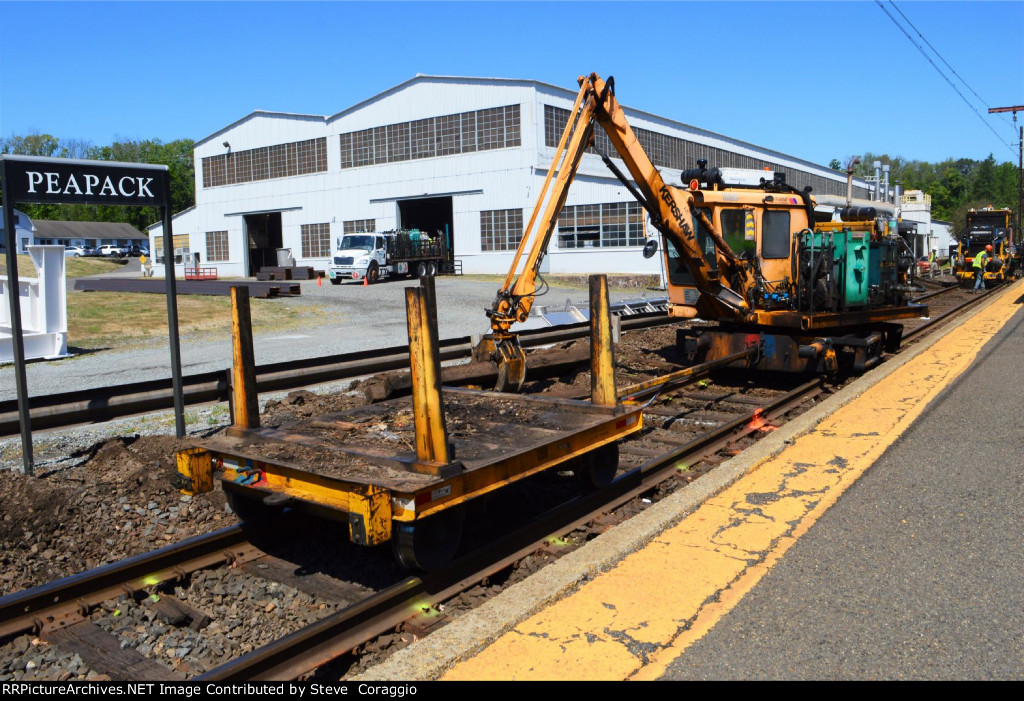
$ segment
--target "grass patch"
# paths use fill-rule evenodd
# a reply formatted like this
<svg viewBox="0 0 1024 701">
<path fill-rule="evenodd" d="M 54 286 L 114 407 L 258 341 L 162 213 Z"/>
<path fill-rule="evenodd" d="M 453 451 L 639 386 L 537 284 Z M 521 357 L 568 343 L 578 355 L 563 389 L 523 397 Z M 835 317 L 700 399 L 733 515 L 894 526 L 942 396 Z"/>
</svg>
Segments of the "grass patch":
<svg viewBox="0 0 1024 701">
<path fill-rule="evenodd" d="M 123 264 L 106 258 L 76 257 L 65 257 L 66 271 L 66 278 L 72 278 L 105 273 L 122 268 Z M 18 277 L 35 278 L 38 274 L 31 258 L 27 255 L 18 255 Z M 0 256 L 0 274 L 6 274 L 6 256 Z"/>
<path fill-rule="evenodd" d="M 157 294 L 102 292 L 85 292 L 68 295 L 69 344 L 86 349 L 99 348 L 122 349 L 150 341 L 165 342 L 168 334 L 166 296 Z M 198 340 L 214 339 L 227 340 L 231 339 L 231 303 L 229 297 L 178 295 L 179 334 Z M 328 312 L 320 306 L 287 306 L 281 300 L 253 299 L 251 304 L 254 333 L 288 330 L 310 324 L 310 318 L 322 317 Z"/>
</svg>

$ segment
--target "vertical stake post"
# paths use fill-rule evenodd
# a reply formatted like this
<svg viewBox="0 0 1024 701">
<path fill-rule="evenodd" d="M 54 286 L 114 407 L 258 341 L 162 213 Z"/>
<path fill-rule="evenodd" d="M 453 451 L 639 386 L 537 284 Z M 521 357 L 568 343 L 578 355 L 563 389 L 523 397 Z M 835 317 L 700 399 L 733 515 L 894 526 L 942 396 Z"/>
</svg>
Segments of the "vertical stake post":
<svg viewBox="0 0 1024 701">
<path fill-rule="evenodd" d="M 3 215 L 6 238 L 7 290 L 14 356 L 15 382 L 17 395 L 23 460 L 22 472 L 26 475 L 34 475 L 34 461 L 23 332 L 22 328 L 19 274 L 17 264 L 17 233 L 15 227 L 15 219 L 13 198 L 5 195 L 3 205 Z M 9 192 L 8 185 L 7 164 L 3 163 L 0 173 L 0 185 L 4 192 Z"/>
<path fill-rule="evenodd" d="M 407 322 L 410 348 L 410 363 L 417 460 L 424 462 L 447 464 L 450 460 L 445 418 L 441 394 L 441 377 L 439 351 L 437 339 L 438 335 L 434 305 L 433 279 L 426 278 L 422 287 L 406 287 Z"/>
<path fill-rule="evenodd" d="M 163 245 L 165 264 L 165 283 L 168 325 L 168 330 L 176 435 L 179 439 L 184 438 L 186 430 L 182 381 L 181 359 L 174 256 L 174 240 L 170 199 L 169 181 L 165 177 L 162 188 L 165 205 L 163 209 Z"/>
<path fill-rule="evenodd" d="M 612 337 L 607 281 L 606 275 L 591 275 L 589 279 L 590 299 L 591 345 L 591 400 L 594 405 L 614 406 L 618 403 L 614 370 L 614 346 Z"/>
<path fill-rule="evenodd" d="M 232 391 L 233 427 L 243 429 L 259 428 L 260 424 L 258 398 L 256 382 L 249 292 L 248 287 L 231 286 L 232 316 L 233 360 Z"/>
</svg>

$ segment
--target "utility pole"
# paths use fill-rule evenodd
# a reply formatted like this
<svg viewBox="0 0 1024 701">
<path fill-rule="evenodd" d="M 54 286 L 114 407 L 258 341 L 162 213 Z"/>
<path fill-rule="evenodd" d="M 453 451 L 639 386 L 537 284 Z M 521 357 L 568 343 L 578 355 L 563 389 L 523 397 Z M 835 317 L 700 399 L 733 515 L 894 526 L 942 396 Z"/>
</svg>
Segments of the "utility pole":
<svg viewBox="0 0 1024 701">
<path fill-rule="evenodd" d="M 1018 198 L 1016 212 L 1016 219 L 1014 243 L 1019 247 L 1024 243 L 1021 232 L 1021 218 L 1022 202 L 1024 199 L 1024 125 L 1019 128 L 1019 138 L 1018 142 L 1019 152 L 1018 177 Z M 1017 119 L 1016 115 L 1018 111 L 1024 112 L 1024 105 L 995 108 L 989 108 L 988 113 L 1000 113 L 1011 112 L 1014 124 L 1016 125 Z"/>
</svg>

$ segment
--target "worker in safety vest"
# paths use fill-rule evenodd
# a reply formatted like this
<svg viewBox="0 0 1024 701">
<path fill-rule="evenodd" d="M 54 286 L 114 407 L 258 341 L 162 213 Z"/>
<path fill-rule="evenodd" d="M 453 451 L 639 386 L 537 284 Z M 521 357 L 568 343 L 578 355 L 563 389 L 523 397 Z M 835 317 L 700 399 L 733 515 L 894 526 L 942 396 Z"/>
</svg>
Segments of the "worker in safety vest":
<svg viewBox="0 0 1024 701">
<path fill-rule="evenodd" d="M 973 264 L 976 280 L 973 292 L 977 293 L 984 290 L 984 271 L 991 257 L 991 253 L 993 249 L 991 244 L 985 246 L 984 250 L 978 252 L 974 257 Z"/>
</svg>

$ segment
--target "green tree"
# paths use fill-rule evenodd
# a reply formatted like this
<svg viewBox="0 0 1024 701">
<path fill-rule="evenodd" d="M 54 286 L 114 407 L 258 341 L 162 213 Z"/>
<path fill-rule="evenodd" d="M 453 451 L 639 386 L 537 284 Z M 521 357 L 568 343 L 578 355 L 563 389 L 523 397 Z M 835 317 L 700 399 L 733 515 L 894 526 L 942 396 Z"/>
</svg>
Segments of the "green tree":
<svg viewBox="0 0 1024 701">
<path fill-rule="evenodd" d="M 37 132 L 29 135 L 17 135 L 4 139 L 0 139 L 0 153 L 6 154 L 47 157 L 57 156 L 60 144 L 57 138 L 49 134 L 41 134 Z"/>
<path fill-rule="evenodd" d="M 178 212 L 194 205 L 194 190 L 195 174 L 193 156 L 194 141 L 187 139 L 176 140 L 165 144 L 159 140 L 145 140 L 141 141 L 119 138 L 109 145 L 93 149 L 89 156 L 94 159 L 123 162 L 159 164 L 168 166 L 172 211 Z M 156 208 L 146 207 L 136 208 L 104 207 L 102 211 L 100 221 L 126 221 L 141 230 L 162 219 L 162 212 Z M 114 212 L 116 208 L 124 211 L 120 213 Z"/>
<path fill-rule="evenodd" d="M 976 201 L 987 200 L 993 203 L 995 192 L 995 160 L 991 152 L 986 159 L 977 163 L 973 169 L 969 182 L 969 198 Z"/>
<path fill-rule="evenodd" d="M 996 207 L 1008 207 L 1016 210 L 1018 203 L 1018 186 L 1019 170 L 1016 164 L 1005 162 L 995 167 L 994 172 L 993 199 Z"/>
</svg>

